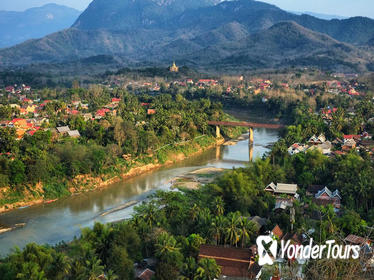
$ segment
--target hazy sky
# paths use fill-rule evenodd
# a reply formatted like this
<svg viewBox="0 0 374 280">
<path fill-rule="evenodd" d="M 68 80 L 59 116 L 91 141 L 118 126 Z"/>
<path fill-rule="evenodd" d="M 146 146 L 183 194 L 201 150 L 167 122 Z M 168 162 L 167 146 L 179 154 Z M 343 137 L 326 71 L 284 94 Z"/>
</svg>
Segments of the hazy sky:
<svg viewBox="0 0 374 280">
<path fill-rule="evenodd" d="M 263 0 L 262 1 L 274 4 L 285 10 L 296 11 L 308 11 L 320 13 L 344 16 L 366 16 L 374 18 L 374 0 Z M 62 4 L 68 6 L 73 7 L 80 10 L 84 10 L 92 0 L 0 0 L 0 10 L 18 10 L 18 11 L 27 9 L 31 7 L 40 6 L 44 4 L 53 2 L 58 4 Z"/>
</svg>

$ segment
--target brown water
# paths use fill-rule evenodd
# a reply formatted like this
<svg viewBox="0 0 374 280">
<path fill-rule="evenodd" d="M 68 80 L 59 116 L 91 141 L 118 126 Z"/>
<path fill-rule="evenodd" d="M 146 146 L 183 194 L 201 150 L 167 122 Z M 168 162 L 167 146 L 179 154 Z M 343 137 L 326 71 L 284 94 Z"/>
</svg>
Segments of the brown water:
<svg viewBox="0 0 374 280">
<path fill-rule="evenodd" d="M 235 167 L 244 167 L 249 161 L 249 150 L 248 139 L 239 141 L 236 146 L 221 146 L 218 151 L 214 148 L 172 166 L 165 167 L 154 172 L 146 174 L 111 185 L 107 188 L 82 194 L 63 199 L 48 205 L 39 205 L 6 213 L 0 215 L 0 224 L 11 226 L 20 223 L 27 223 L 24 227 L 0 235 L 0 254 L 4 256 L 15 246 L 22 247 L 31 242 L 55 244 L 63 240 L 68 242 L 80 234 L 81 228 L 93 226 L 94 222 L 106 223 L 131 217 L 134 206 L 103 216 L 99 216 L 104 212 L 130 201 L 142 201 L 157 190 L 170 190 L 170 180 L 177 176 L 204 167 L 230 168 Z M 256 129 L 253 148 L 253 158 L 261 157 L 267 151 L 269 146 L 277 140 L 279 131 L 266 129 Z"/>
</svg>

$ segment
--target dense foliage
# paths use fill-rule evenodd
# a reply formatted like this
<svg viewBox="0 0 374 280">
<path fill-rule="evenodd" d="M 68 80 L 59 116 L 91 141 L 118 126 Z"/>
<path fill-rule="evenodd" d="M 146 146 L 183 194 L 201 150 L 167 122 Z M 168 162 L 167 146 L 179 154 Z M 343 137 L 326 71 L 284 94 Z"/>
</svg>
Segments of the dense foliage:
<svg viewBox="0 0 374 280">
<path fill-rule="evenodd" d="M 144 258 L 155 258 L 156 279 L 213 279 L 219 275 L 220 269 L 214 260 L 197 259 L 200 244 L 226 245 L 236 247 L 247 247 L 253 244 L 258 234 L 271 230 L 277 223 L 285 232 L 308 233 L 318 243 L 329 239 L 342 240 L 349 234 L 370 236 L 374 220 L 373 206 L 374 202 L 374 163 L 367 153 L 353 150 L 342 156 L 328 157 L 315 150 L 290 156 L 286 149 L 294 142 L 303 142 L 314 134 L 324 133 L 328 138 L 340 137 L 347 133 L 361 133 L 365 129 L 373 131 L 368 121 L 374 114 L 374 107 L 369 99 L 358 103 L 340 107 L 330 122 L 325 122 L 319 114 L 312 113 L 306 103 L 292 104 L 286 109 L 291 111 L 294 124 L 285 129 L 281 138 L 264 158 L 256 160 L 247 167 L 226 172 L 212 183 L 195 190 L 185 190 L 156 193 L 150 200 L 135 208 L 135 212 L 130 220 L 121 223 L 104 225 L 97 224 L 91 229 L 83 229 L 81 237 L 68 244 L 60 244 L 54 247 L 30 244 L 23 250 L 17 250 L 0 261 L 0 274 L 6 279 L 98 279 L 102 274 L 108 279 L 134 279 L 133 263 L 141 263 Z M 142 97 L 144 102 L 151 102 L 159 114 L 148 117 L 135 96 L 123 95 L 126 108 L 120 108 L 117 118 L 106 118 L 107 128 L 102 128 L 103 124 L 86 123 L 74 118 L 67 121 L 72 128 L 79 128 L 83 136 L 79 141 L 64 141 L 54 144 L 47 131 L 35 137 L 45 137 L 43 141 L 32 142 L 35 138 L 26 138 L 18 144 L 14 144 L 11 137 L 1 137 L 8 140 L 6 144 L 23 157 L 3 164 L 12 175 L 2 178 L 16 186 L 29 179 L 30 165 L 24 165 L 24 159 L 33 159 L 33 155 L 43 151 L 55 160 L 52 174 L 70 176 L 86 172 L 101 172 L 105 164 L 111 165 L 107 157 L 109 151 L 118 150 L 135 155 L 140 155 L 155 144 L 154 140 L 142 142 L 138 135 L 150 133 L 159 141 L 157 147 L 171 141 L 191 139 L 201 133 L 213 133 L 204 124 L 208 117 L 221 118 L 221 108 L 211 104 L 209 100 L 187 101 L 181 96 Z M 308 263 L 307 279 L 368 279 L 357 262 L 326 261 Z M 295 219 L 291 220 L 287 211 L 273 212 L 275 199 L 263 189 L 270 182 L 298 183 L 301 200 L 294 203 Z M 311 185 L 324 185 L 341 192 L 343 208 L 338 216 L 331 206 L 318 207 L 306 195 L 306 188 Z M 49 175 L 50 159 L 37 159 L 45 165 L 31 172 Z M 264 217 L 269 222 L 262 228 L 250 220 L 254 216 Z M 354 104 L 355 115 L 349 116 L 344 110 Z M 148 123 L 143 127 L 132 125 L 145 119 Z"/>
<path fill-rule="evenodd" d="M 85 120 L 82 115 L 66 115 L 67 105 L 72 100 L 79 98 L 88 102 L 89 106 L 88 112 L 94 112 L 105 104 L 109 103 L 114 94 L 99 87 L 95 87 L 88 90 L 78 89 L 62 92 L 48 90 L 40 93 L 44 99 L 54 97 L 59 99 L 46 104 L 42 113 L 49 117 L 49 123 L 43 128 L 35 132 L 32 136 L 26 135 L 20 140 L 16 141 L 16 133 L 14 128 L 0 128 L 0 187 L 11 186 L 12 190 L 8 195 L 6 199 L 0 200 L 0 204 L 10 203 L 17 200 L 20 195 L 27 189 L 34 190 L 33 185 L 42 182 L 44 198 L 50 198 L 59 197 L 68 194 L 68 181 L 81 174 L 87 174 L 96 176 L 104 174 L 114 175 L 125 172 L 135 164 L 157 162 L 162 163 L 167 161 L 169 151 L 188 153 L 197 146 L 203 147 L 214 142 L 214 128 L 208 126 L 207 120 L 217 120 L 226 118 L 219 103 L 212 103 L 207 99 L 188 101 L 181 95 L 137 96 L 129 94 L 125 91 L 119 90 L 114 93 L 121 101 L 118 106 L 115 114 L 107 114 L 100 120 L 91 119 Z M 71 130 L 78 130 L 81 136 L 77 139 L 58 136 L 54 127 L 68 125 Z M 13 112 L 6 106 L 2 106 L 2 117 L 8 118 Z M 153 114 L 148 114 L 148 108 L 152 108 Z M 223 129 L 223 134 L 231 132 L 227 129 Z"/>
</svg>

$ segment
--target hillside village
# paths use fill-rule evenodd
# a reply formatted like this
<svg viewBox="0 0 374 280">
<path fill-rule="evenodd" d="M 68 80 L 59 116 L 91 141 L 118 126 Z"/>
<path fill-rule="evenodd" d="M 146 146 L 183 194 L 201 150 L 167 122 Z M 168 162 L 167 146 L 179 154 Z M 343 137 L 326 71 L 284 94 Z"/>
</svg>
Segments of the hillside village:
<svg viewBox="0 0 374 280">
<path fill-rule="evenodd" d="M 308 160 L 339 162 L 346 156 L 357 154 L 369 161 L 374 154 L 374 120 L 371 107 L 365 108 L 365 102 L 371 106 L 370 89 L 363 83 L 351 78 L 337 76 L 331 81 L 303 83 L 295 83 L 291 80 L 282 81 L 260 78 L 247 79 L 243 76 L 236 77 L 161 80 L 157 81 L 149 80 L 122 82 L 106 82 L 83 89 L 75 84 L 72 89 L 54 90 L 35 89 L 25 85 L 4 87 L 0 92 L 2 103 L 0 107 L 0 129 L 15 130 L 16 143 L 33 143 L 32 139 L 40 137 L 38 131 L 47 131 L 52 143 L 64 147 L 61 151 L 75 146 L 84 150 L 85 144 L 93 150 L 80 164 L 80 169 L 76 169 L 75 162 L 66 164 L 66 172 L 77 175 L 84 171 L 88 161 L 92 164 L 94 156 L 109 157 L 108 151 L 126 166 L 133 164 L 135 158 L 131 153 L 147 135 L 145 148 L 141 152 L 153 156 L 155 136 L 144 129 L 149 123 L 158 127 L 170 118 L 171 128 L 163 129 L 159 132 L 164 138 L 164 146 L 168 146 L 170 131 L 178 131 L 180 125 L 189 113 L 186 101 L 200 110 L 202 106 L 221 108 L 220 105 L 212 105 L 210 99 L 229 105 L 234 100 L 243 104 L 245 111 L 264 103 L 265 112 L 268 105 L 275 104 L 275 114 L 283 106 L 282 117 L 296 115 L 292 125 L 288 125 L 282 133 L 285 137 L 275 144 L 267 160 L 255 162 L 249 167 L 254 173 L 258 164 L 269 164 L 269 168 L 284 168 L 284 175 L 289 165 L 294 165 L 289 177 L 284 176 L 282 180 L 270 180 L 265 176 L 257 193 L 258 201 L 246 200 L 252 208 L 238 218 L 241 223 L 249 223 L 252 235 L 270 234 L 279 241 L 288 241 L 296 245 L 307 244 L 313 235 L 315 239 L 319 233 L 321 220 L 327 215 L 332 215 L 336 223 L 351 219 L 352 198 L 347 194 L 348 190 L 324 180 L 314 181 L 314 176 L 297 168 L 307 165 Z M 267 267 L 260 267 L 256 261 L 258 254 L 253 239 L 241 235 L 235 239 L 226 237 L 202 244 L 196 250 L 197 261 L 209 257 L 220 267 L 220 273 L 232 279 L 245 275 L 253 279 L 258 279 L 263 275 L 271 275 L 274 280 L 279 276 L 291 273 L 298 279 L 303 279 L 306 274 L 305 268 L 306 260 L 294 260 L 276 259 L 279 264 L 276 271 Z M 370 273 L 374 271 L 374 250 L 371 238 L 364 235 L 365 230 L 350 231 L 341 231 L 343 243 L 360 246 L 360 252 L 364 265 L 360 270 Z M 157 273 L 157 259 L 151 258 L 134 264 L 135 279 L 148 279 Z M 195 135 L 190 122 L 185 123 L 186 130 L 174 136 L 173 141 L 191 138 Z M 11 165 L 18 162 L 16 152 L 3 152 L 0 157 Z M 89 141 L 100 139 L 102 133 L 107 133 L 103 142 L 102 155 L 96 152 L 97 147 Z M 233 203 L 241 203 L 241 199 L 230 200 L 231 191 L 224 196 L 229 210 Z M 208 116 L 194 120 L 203 130 Z M 171 117 L 165 106 L 175 106 L 180 106 Z M 130 135 L 133 146 L 124 146 L 127 131 Z M 319 103 L 312 106 L 308 100 L 321 96 Z M 257 202 L 265 199 L 267 207 L 258 207 Z M 65 157 L 75 160 L 73 155 L 79 150 L 71 150 L 71 154 Z M 176 112 L 185 107 L 184 118 Z M 54 193 L 48 201 L 53 201 L 57 199 Z M 131 119 L 130 124 L 123 124 L 126 118 Z M 290 102 L 291 94 L 299 97 Z M 334 97 L 345 102 L 337 102 L 329 97 Z M 274 164 L 285 159 L 287 164 Z M 114 145 L 105 145 L 109 138 Z M 272 153 L 281 152 L 274 158 Z M 125 147 L 128 152 L 123 150 L 116 147 Z M 240 214 L 230 213 L 228 217 Z M 218 115 L 212 109 L 211 114 Z M 301 220 L 307 221 L 301 226 Z M 157 211 L 164 211 L 164 206 Z M 160 123 L 155 124 L 156 117 Z M 277 144 L 283 145 L 279 150 Z"/>
<path fill-rule="evenodd" d="M 264 104 L 274 95 L 274 91 L 280 91 L 285 92 L 298 90 L 311 97 L 318 92 L 346 96 L 353 98 L 363 96 L 367 90 L 367 86 L 356 81 L 357 75 L 334 74 L 332 77 L 340 79 L 323 82 L 292 85 L 288 80 L 281 83 L 259 78 L 247 80 L 242 76 L 231 78 L 227 81 L 218 79 L 200 79 L 194 80 L 189 78 L 182 80 L 175 80 L 168 82 L 143 82 L 131 81 L 124 84 L 121 80 L 114 77 L 109 81 L 101 84 L 102 87 L 112 92 L 118 88 L 127 88 L 127 90 L 136 94 L 145 94 L 156 95 L 162 92 L 212 90 L 221 94 L 222 98 L 253 96 L 260 96 Z M 0 90 L 0 96 L 12 110 L 11 118 L 1 120 L 0 127 L 12 127 L 16 129 L 17 138 L 21 139 L 25 134 L 32 135 L 39 129 L 52 129 L 53 134 L 62 135 L 72 135 L 79 138 L 79 132 L 60 134 L 57 127 L 51 128 L 49 124 L 49 113 L 57 100 L 41 100 L 37 90 L 23 84 L 8 86 Z M 58 115 L 62 123 L 71 116 L 81 116 L 85 121 L 103 119 L 107 115 L 116 116 L 118 105 L 122 98 L 113 97 L 111 101 L 100 108 L 93 110 L 88 103 L 83 100 L 73 100 L 56 110 L 52 110 L 54 114 Z M 322 150 L 324 154 L 330 154 L 333 149 L 335 153 L 344 152 L 352 148 L 373 148 L 368 135 L 356 136 L 352 139 L 334 139 L 320 143 L 308 143 L 296 143 L 288 150 L 292 153 L 318 148 Z M 331 119 L 331 115 L 338 109 L 329 107 L 319 112 L 327 122 Z M 148 115 L 156 114 L 156 109 L 148 107 L 151 104 L 143 103 Z M 332 148 L 335 144 L 337 149 Z M 323 136 L 320 140 L 324 140 Z"/>
</svg>

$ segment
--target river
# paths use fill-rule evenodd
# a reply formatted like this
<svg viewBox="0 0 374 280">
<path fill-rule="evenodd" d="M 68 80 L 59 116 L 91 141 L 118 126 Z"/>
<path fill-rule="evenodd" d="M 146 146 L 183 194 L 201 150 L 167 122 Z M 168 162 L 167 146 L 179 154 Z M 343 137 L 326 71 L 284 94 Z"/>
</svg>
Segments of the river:
<svg viewBox="0 0 374 280">
<path fill-rule="evenodd" d="M 249 150 L 248 139 L 239 141 L 235 146 L 222 146 L 208 150 L 203 153 L 173 165 L 165 167 L 151 173 L 146 174 L 111 185 L 106 188 L 62 199 L 50 204 L 39 205 L 0 214 L 0 224 L 11 226 L 25 222 L 25 226 L 0 235 L 0 254 L 5 257 L 15 245 L 21 248 L 28 243 L 34 242 L 40 244 L 55 244 L 63 240 L 68 241 L 79 235 L 82 227 L 92 227 L 95 222 L 107 223 L 131 217 L 134 206 L 103 216 L 101 214 L 109 210 L 120 206 L 127 202 L 144 200 L 157 190 L 169 190 L 173 178 L 191 171 L 205 167 L 214 167 L 221 168 L 244 167 L 249 161 Z M 278 138 L 278 130 L 255 129 L 254 134 L 253 158 L 261 157 Z"/>
</svg>

